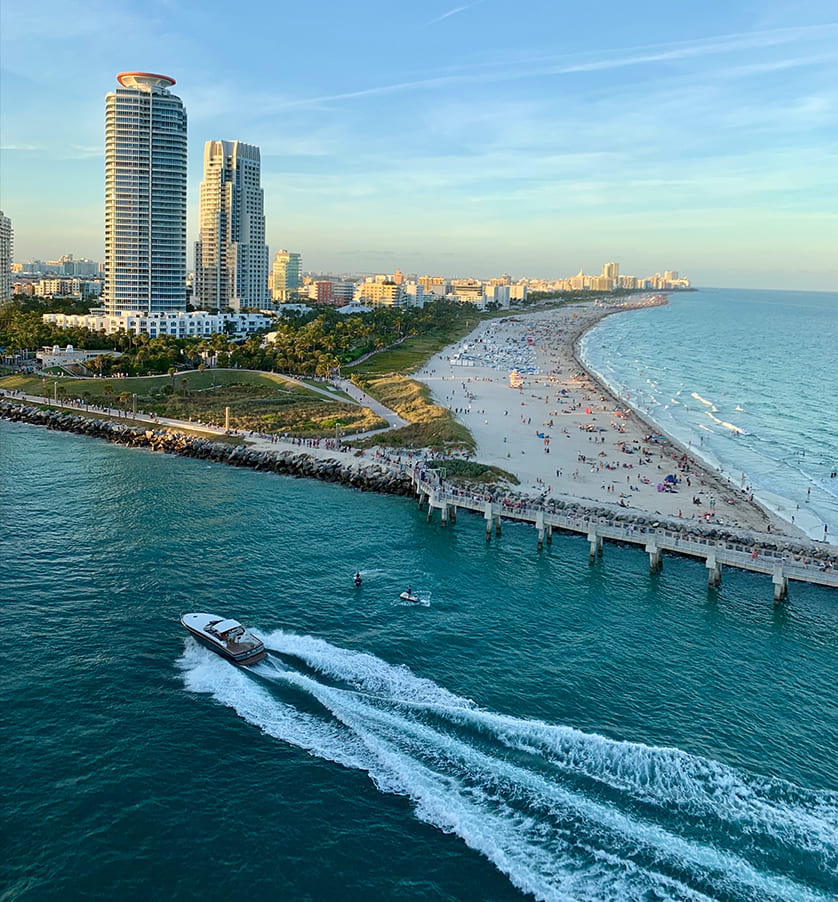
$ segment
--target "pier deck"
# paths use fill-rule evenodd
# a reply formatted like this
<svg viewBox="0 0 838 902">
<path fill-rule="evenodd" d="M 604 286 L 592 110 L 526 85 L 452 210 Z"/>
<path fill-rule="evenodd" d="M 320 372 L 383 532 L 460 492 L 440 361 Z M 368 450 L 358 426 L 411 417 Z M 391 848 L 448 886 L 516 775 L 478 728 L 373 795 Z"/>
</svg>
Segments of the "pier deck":
<svg viewBox="0 0 838 902">
<path fill-rule="evenodd" d="M 701 527 L 691 523 L 677 526 L 657 523 L 650 525 L 619 521 L 605 516 L 587 516 L 576 513 L 568 514 L 538 506 L 509 505 L 478 495 L 447 490 L 415 473 L 413 479 L 420 503 L 428 502 L 430 519 L 434 509 L 440 510 L 443 524 L 455 519 L 458 510 L 469 510 L 483 516 L 487 525 L 486 535 L 489 539 L 493 529 L 499 536 L 501 519 L 531 523 L 538 530 L 538 547 L 551 540 L 553 530 L 585 535 L 589 543 L 591 560 L 602 553 L 602 541 L 606 540 L 640 546 L 650 555 L 650 570 L 658 570 L 662 563 L 661 554 L 666 552 L 703 559 L 708 570 L 708 585 L 719 585 L 722 568 L 724 566 L 771 576 L 776 603 L 785 597 L 789 580 L 798 581 L 838 589 L 838 570 L 830 569 L 823 559 L 824 554 L 834 554 L 837 550 L 828 544 L 796 539 L 793 544 L 807 549 L 806 553 L 795 555 L 772 546 L 782 544 L 780 535 L 725 528 L 730 537 L 741 533 L 740 538 L 718 538 L 705 534 Z"/>
</svg>

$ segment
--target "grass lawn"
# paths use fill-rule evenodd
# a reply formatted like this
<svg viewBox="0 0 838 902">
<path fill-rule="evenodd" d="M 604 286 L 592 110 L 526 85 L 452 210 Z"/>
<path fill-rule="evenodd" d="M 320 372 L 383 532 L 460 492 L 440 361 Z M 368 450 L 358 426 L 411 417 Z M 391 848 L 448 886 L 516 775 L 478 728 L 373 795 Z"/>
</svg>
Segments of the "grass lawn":
<svg viewBox="0 0 838 902">
<path fill-rule="evenodd" d="M 346 434 L 386 427 L 387 423 L 367 409 L 339 398 L 330 400 L 304 386 L 272 374 L 235 370 L 213 369 L 202 372 L 194 371 L 168 376 L 134 377 L 115 379 L 76 379 L 13 375 L 0 379 L 0 386 L 52 398 L 57 384 L 59 398 L 81 398 L 87 403 L 131 409 L 134 393 L 137 397 L 137 409 L 165 417 L 223 424 L 225 420 L 225 408 L 230 407 L 230 427 L 261 432 L 286 432 L 301 436 L 327 436 L 333 434 L 338 423 Z M 119 398 L 124 394 L 129 396 L 120 403 Z"/>
<path fill-rule="evenodd" d="M 416 336 L 411 336 L 395 347 L 383 350 L 357 365 L 349 365 L 342 367 L 342 374 L 349 376 L 371 376 L 395 373 L 410 373 L 422 366 L 427 360 L 446 346 L 455 342 L 465 335 L 482 319 L 496 318 L 497 313 L 485 316 L 476 311 L 475 316 L 449 330 L 432 330 Z"/>
</svg>

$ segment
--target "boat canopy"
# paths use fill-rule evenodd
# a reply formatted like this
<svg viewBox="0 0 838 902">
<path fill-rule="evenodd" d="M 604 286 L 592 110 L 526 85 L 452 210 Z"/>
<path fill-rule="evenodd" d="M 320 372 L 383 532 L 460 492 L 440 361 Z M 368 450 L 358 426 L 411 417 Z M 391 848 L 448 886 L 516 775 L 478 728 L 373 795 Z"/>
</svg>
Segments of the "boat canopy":
<svg viewBox="0 0 838 902">
<path fill-rule="evenodd" d="M 225 619 L 214 624 L 213 627 L 214 631 L 219 634 L 224 634 L 236 628 L 244 629 L 241 623 L 233 619 Z"/>
</svg>

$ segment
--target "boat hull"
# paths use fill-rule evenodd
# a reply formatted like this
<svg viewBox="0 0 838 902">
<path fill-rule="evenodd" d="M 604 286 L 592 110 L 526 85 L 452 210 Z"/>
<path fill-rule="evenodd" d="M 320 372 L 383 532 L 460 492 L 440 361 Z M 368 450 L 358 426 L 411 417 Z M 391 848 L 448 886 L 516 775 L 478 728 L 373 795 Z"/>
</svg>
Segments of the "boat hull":
<svg viewBox="0 0 838 902">
<path fill-rule="evenodd" d="M 224 639 L 213 635 L 207 631 L 207 622 L 211 625 L 213 615 L 186 614 L 181 619 L 181 623 L 198 642 L 211 650 L 229 662 L 242 666 L 251 666 L 266 658 L 267 653 L 262 642 L 251 634 L 244 631 L 237 641 Z M 220 618 L 215 618 L 216 622 L 225 622 Z M 192 622 L 188 622 L 187 618 L 191 618 Z"/>
</svg>

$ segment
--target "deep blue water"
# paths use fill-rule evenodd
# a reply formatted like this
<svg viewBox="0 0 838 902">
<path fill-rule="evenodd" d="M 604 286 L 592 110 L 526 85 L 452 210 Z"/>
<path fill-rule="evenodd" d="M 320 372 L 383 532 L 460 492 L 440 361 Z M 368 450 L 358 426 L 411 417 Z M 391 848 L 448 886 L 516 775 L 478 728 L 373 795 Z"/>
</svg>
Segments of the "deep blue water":
<svg viewBox="0 0 838 902">
<path fill-rule="evenodd" d="M 741 485 L 742 477 L 761 500 L 789 521 L 791 517 L 815 539 L 823 539 L 825 524 L 832 542 L 838 541 L 838 475 L 838 433 L 835 400 L 838 395 L 838 293 L 705 289 L 695 292 L 671 295 L 669 305 L 607 318 L 583 338 L 583 353 L 595 371 L 639 410 L 648 414 L 665 430 Z"/>
<path fill-rule="evenodd" d="M 650 577 L 645 554 L 610 544 L 591 567 L 584 538 L 560 536 L 538 553 L 533 529 L 510 524 L 487 545 L 481 518 L 465 516 L 445 530 L 407 500 L 112 446 L 95 440 L 0 421 L 0 608 L 4 622 L 1 900 L 173 899 L 435 899 L 722 900 L 833 899 L 838 891 L 838 596 L 820 588 L 793 584 L 787 602 L 775 609 L 768 578 L 726 570 L 720 590 L 708 590 L 702 562 L 667 558 L 662 573 Z M 193 643 L 177 620 L 188 609 L 236 615 L 265 638 L 271 658 L 251 670 L 238 670 Z M 428 606 L 404 606 L 397 597 L 409 582 L 430 600 Z M 365 574 L 359 591 L 351 585 L 356 567 Z"/>
</svg>

